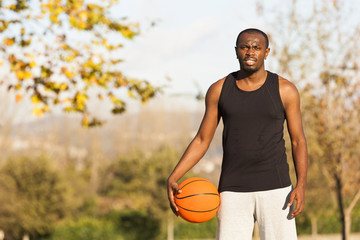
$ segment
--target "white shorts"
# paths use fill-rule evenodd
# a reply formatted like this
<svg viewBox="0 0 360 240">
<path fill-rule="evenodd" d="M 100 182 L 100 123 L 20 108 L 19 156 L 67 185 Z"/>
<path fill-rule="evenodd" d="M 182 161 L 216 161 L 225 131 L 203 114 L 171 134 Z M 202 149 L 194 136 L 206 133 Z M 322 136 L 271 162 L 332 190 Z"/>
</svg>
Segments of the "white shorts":
<svg viewBox="0 0 360 240">
<path fill-rule="evenodd" d="M 293 206 L 287 208 L 287 201 L 292 190 L 292 186 L 267 191 L 251 192 L 235 192 L 225 191 L 220 193 L 221 202 L 219 210 L 217 214 L 218 221 L 217 236 L 217 240 L 251 240 L 253 234 L 254 222 L 257 221 L 259 228 L 261 240 L 296 240 L 297 238 L 295 218 L 290 218 L 290 214 L 293 210 Z"/>
</svg>

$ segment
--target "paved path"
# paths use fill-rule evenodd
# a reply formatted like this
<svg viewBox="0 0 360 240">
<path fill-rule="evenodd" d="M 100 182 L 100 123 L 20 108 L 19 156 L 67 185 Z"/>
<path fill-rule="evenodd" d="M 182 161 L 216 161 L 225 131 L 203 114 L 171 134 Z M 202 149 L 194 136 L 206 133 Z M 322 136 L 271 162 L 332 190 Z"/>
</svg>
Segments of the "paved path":
<svg viewBox="0 0 360 240">
<path fill-rule="evenodd" d="M 313 238 L 310 234 L 310 236 L 302 236 L 298 237 L 298 240 L 341 240 L 342 238 L 340 234 L 330 234 L 326 235 L 318 235 L 317 238 Z M 354 233 L 350 236 L 349 240 L 360 240 L 360 233 Z"/>
<path fill-rule="evenodd" d="M 300 236 L 299 235 L 298 240 L 340 240 L 342 239 L 340 234 L 325 234 L 321 235 L 318 235 L 317 238 L 313 238 L 311 235 L 307 236 Z M 352 233 L 349 240 L 360 240 L 360 233 Z M 187 239 L 188 240 L 216 240 L 214 239 Z M 259 240 L 259 238 L 255 238 L 252 240 Z M 186 240 L 184 239 L 180 239 L 183 240 Z M 179 239 L 177 239 L 177 240 L 181 240 Z"/>
</svg>

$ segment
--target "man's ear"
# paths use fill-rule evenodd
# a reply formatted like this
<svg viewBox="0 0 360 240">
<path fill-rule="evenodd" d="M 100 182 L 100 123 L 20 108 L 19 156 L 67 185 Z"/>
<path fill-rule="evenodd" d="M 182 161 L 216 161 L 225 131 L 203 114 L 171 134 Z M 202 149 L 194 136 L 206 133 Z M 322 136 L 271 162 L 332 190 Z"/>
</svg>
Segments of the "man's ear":
<svg viewBox="0 0 360 240">
<path fill-rule="evenodd" d="M 237 50 L 237 47 L 235 45 L 235 49 L 236 57 L 238 60 L 239 58 Z"/>
<path fill-rule="evenodd" d="M 265 54 L 265 60 L 270 52 L 270 48 L 267 48 Z"/>
</svg>

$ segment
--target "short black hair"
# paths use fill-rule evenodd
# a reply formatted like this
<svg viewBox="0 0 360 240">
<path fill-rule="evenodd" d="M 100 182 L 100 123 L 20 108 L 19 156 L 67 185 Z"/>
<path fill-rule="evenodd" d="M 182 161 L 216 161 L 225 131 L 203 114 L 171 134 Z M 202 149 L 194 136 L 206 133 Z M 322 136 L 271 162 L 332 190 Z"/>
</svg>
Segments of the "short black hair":
<svg viewBox="0 0 360 240">
<path fill-rule="evenodd" d="M 250 28 L 246 29 L 240 32 L 237 38 L 236 43 L 236 47 L 237 45 L 241 35 L 245 33 L 257 33 L 263 35 L 264 39 L 265 37 L 266 43 L 266 48 L 270 47 L 269 46 L 269 41 L 268 37 L 266 33 L 258 29 L 254 28 Z"/>
</svg>

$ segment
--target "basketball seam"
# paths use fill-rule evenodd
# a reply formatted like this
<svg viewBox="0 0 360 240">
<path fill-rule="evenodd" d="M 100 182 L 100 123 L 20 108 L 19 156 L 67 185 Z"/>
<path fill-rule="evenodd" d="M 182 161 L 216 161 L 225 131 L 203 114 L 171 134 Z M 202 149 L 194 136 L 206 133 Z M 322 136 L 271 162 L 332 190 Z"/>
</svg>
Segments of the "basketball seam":
<svg viewBox="0 0 360 240">
<path fill-rule="evenodd" d="M 200 194 L 195 194 L 182 197 L 179 197 L 175 196 L 176 199 L 184 199 L 190 197 L 201 195 L 213 195 L 220 196 L 216 193 L 198 193 Z"/>
<path fill-rule="evenodd" d="M 181 189 L 182 189 L 189 184 L 197 181 L 204 181 L 208 182 L 208 180 L 202 179 L 197 179 L 195 180 L 194 180 L 185 184 L 185 185 L 180 188 Z"/>
<path fill-rule="evenodd" d="M 220 207 L 219 206 L 219 205 L 213 209 L 210 210 L 200 211 L 193 210 L 187 209 L 178 205 L 178 207 L 179 207 L 184 210 L 191 212 L 195 212 L 200 213 L 210 212 L 215 210 Z"/>
</svg>

